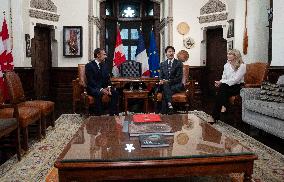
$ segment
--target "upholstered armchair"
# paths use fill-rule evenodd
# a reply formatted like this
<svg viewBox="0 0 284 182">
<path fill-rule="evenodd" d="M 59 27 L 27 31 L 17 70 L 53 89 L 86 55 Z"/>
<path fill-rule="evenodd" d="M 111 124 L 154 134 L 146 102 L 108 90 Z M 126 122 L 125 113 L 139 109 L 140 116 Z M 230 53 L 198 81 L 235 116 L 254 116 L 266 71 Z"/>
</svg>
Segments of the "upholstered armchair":
<svg viewBox="0 0 284 182">
<path fill-rule="evenodd" d="M 255 63 L 247 64 L 246 67 L 246 73 L 244 79 L 244 88 L 256 88 L 261 87 L 262 82 L 266 79 L 268 71 L 268 64 L 266 63 L 257 62 Z M 238 96 L 231 96 L 229 99 L 229 101 L 231 105 L 235 105 L 236 104 L 240 106 L 241 104 L 241 99 L 240 95 L 236 95 Z"/>
<path fill-rule="evenodd" d="M 85 72 L 85 64 L 78 64 L 78 78 L 72 81 L 73 91 L 73 112 L 75 112 L 78 104 L 80 105 L 80 112 L 82 112 L 82 110 L 81 106 L 83 106 L 83 110 L 84 114 L 89 115 L 89 108 L 93 103 L 94 105 L 94 99 L 92 96 L 88 95 L 86 89 L 87 83 Z M 102 102 L 104 103 L 108 103 L 110 100 L 108 96 L 104 95 L 102 98 Z"/>
<path fill-rule="evenodd" d="M 12 100 L 15 100 L 17 96 L 21 97 L 21 101 L 20 105 L 22 106 L 29 107 L 37 108 L 40 110 L 41 114 L 41 133 L 45 138 L 46 132 L 46 124 L 48 120 L 47 118 L 49 118 L 52 127 L 56 126 L 55 125 L 54 106 L 54 102 L 50 101 L 40 100 L 34 100 L 26 101 L 25 98 L 24 92 L 21 81 L 19 77 L 16 73 L 12 71 L 8 71 L 7 73 L 6 71 L 5 77 L 9 90 Z"/>
<path fill-rule="evenodd" d="M 21 160 L 21 154 L 20 135 L 20 129 L 18 117 L 19 117 L 18 105 L 6 104 L 4 104 L 4 102 L 1 91 L 0 92 L 0 109 L 8 108 L 12 108 L 14 110 L 13 115 L 13 117 L 4 119 L 0 119 L 0 139 L 1 139 L 7 136 L 14 135 L 14 141 L 9 141 L 9 143 L 8 144 L 4 143 L 1 142 L 0 147 L 6 147 L 12 145 L 10 146 L 15 146 L 18 160 Z"/>
<path fill-rule="evenodd" d="M 246 67 L 246 73 L 244 79 L 244 88 L 256 88 L 261 87 L 262 82 L 266 80 L 267 75 L 268 71 L 268 64 L 266 63 L 257 62 L 255 63 L 247 64 Z M 229 99 L 229 109 L 228 107 L 230 113 L 235 117 L 233 118 L 239 118 L 236 120 L 241 120 L 241 112 L 242 99 L 240 95 L 235 95 L 237 96 L 231 96 Z"/>
<path fill-rule="evenodd" d="M 122 78 L 123 77 L 141 77 L 141 63 L 136 61 L 127 61 L 123 63 L 122 62 L 120 69 Z"/>
<path fill-rule="evenodd" d="M 194 88 L 194 80 L 189 80 L 189 65 L 183 65 L 183 76 L 182 83 L 184 84 L 185 88 L 185 90 L 181 92 L 173 94 L 172 97 L 172 103 L 175 104 L 182 104 L 185 106 L 186 110 L 186 112 L 188 112 L 190 104 L 191 103 L 193 102 L 195 89 Z M 157 102 L 161 102 L 162 100 L 162 95 L 161 93 L 157 93 L 155 97 L 155 104 L 157 108 Z"/>
</svg>

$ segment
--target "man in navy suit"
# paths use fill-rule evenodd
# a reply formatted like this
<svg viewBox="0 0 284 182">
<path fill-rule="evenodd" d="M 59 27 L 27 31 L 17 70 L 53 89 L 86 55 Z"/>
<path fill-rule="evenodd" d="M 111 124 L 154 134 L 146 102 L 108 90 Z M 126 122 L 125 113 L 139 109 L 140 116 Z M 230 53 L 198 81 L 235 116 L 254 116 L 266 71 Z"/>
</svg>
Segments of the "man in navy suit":
<svg viewBox="0 0 284 182">
<path fill-rule="evenodd" d="M 96 115 L 100 115 L 103 113 L 102 100 L 102 96 L 105 95 L 110 96 L 111 100 L 109 104 L 109 114 L 112 115 L 118 115 L 118 99 L 119 95 L 115 88 L 111 87 L 110 72 L 110 70 L 107 64 L 105 64 L 105 60 L 107 57 L 105 50 L 100 48 L 98 48 L 94 50 L 94 60 L 90 61 L 85 67 L 85 71 L 87 82 L 87 91 L 88 95 L 93 96 L 95 101 L 94 106 L 94 114 Z"/>
<path fill-rule="evenodd" d="M 172 95 L 175 93 L 182 91 L 184 87 L 182 83 L 183 70 L 183 66 L 182 62 L 174 58 L 175 53 L 175 49 L 171 46 L 167 46 L 165 50 L 166 55 L 167 59 L 160 64 L 160 71 L 159 80 L 160 78 L 159 86 L 160 84 L 160 89 L 162 92 L 162 108 L 161 112 L 170 114 L 173 112 L 172 99 Z"/>
</svg>

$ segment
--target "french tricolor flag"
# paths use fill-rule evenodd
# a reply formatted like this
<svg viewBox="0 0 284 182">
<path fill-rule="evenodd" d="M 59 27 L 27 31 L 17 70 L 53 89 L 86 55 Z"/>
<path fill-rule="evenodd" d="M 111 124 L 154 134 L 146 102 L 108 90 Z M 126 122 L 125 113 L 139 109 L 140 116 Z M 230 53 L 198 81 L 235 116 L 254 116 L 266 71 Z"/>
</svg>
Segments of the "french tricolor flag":
<svg viewBox="0 0 284 182">
<path fill-rule="evenodd" d="M 136 51 L 136 57 L 135 59 L 136 61 L 141 63 L 142 65 L 142 76 L 150 76 L 150 74 L 148 62 L 148 58 L 147 53 L 146 51 L 143 37 L 140 31 L 137 33 L 139 34 L 138 43 Z"/>
</svg>

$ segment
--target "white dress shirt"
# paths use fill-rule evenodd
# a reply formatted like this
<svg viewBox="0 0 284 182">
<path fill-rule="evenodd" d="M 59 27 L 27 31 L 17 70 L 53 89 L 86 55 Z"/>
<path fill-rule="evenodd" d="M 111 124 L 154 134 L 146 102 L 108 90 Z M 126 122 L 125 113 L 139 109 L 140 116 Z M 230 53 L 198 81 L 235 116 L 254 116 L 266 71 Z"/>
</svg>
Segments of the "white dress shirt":
<svg viewBox="0 0 284 182">
<path fill-rule="evenodd" d="M 170 59 L 167 60 L 169 65 L 173 66 L 172 65 L 174 60 L 174 58 L 170 60 Z"/>
<path fill-rule="evenodd" d="M 100 69 L 100 64 L 99 66 L 100 62 L 99 62 L 95 59 L 95 61 L 99 69 Z"/>
<path fill-rule="evenodd" d="M 239 68 L 236 70 L 234 70 L 233 66 L 228 62 L 224 65 L 224 69 L 222 77 L 223 78 L 219 81 L 222 83 L 224 83 L 230 86 L 237 84 L 244 83 L 244 76 L 246 72 L 246 64 L 241 64 Z"/>
</svg>

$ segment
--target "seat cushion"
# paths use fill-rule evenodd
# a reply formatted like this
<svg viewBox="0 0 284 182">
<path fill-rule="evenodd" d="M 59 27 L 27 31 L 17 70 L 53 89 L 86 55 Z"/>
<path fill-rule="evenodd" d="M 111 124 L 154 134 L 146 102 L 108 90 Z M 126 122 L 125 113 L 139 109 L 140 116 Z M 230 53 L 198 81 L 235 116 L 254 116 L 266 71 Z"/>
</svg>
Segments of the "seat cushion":
<svg viewBox="0 0 284 182">
<path fill-rule="evenodd" d="M 176 93 L 172 95 L 172 102 L 187 102 L 187 96 L 185 92 L 179 92 L 181 93 Z M 159 93 L 157 95 L 157 101 L 159 101 L 159 103 L 162 99 L 162 95 L 163 94 Z"/>
<path fill-rule="evenodd" d="M 41 113 L 39 109 L 34 107 L 26 107 L 20 106 L 19 109 L 19 123 L 21 127 L 25 127 L 34 122 L 40 119 L 41 115 Z M 1 119 L 6 118 L 12 118 L 13 116 L 14 109 L 12 108 L 5 108 L 0 110 L 0 117 Z"/>
<path fill-rule="evenodd" d="M 102 98 L 102 103 L 109 103 L 110 101 L 110 97 L 106 95 L 103 95 Z M 92 96 L 88 95 L 88 103 L 90 104 L 94 104 L 94 98 Z"/>
<path fill-rule="evenodd" d="M 187 96 L 185 92 L 179 92 L 181 93 L 176 93 L 173 95 L 172 96 L 172 102 L 187 102 Z"/>
<path fill-rule="evenodd" d="M 20 104 L 20 106 L 29 107 L 35 107 L 40 109 L 42 115 L 45 116 L 51 113 L 52 111 L 53 113 L 54 107 L 54 102 L 41 100 L 33 100 L 31 101 L 26 101 Z"/>
<path fill-rule="evenodd" d="M 260 100 L 247 100 L 243 102 L 246 109 L 263 114 L 269 116 L 277 118 L 284 120 L 284 103 L 269 102 Z"/>
</svg>

